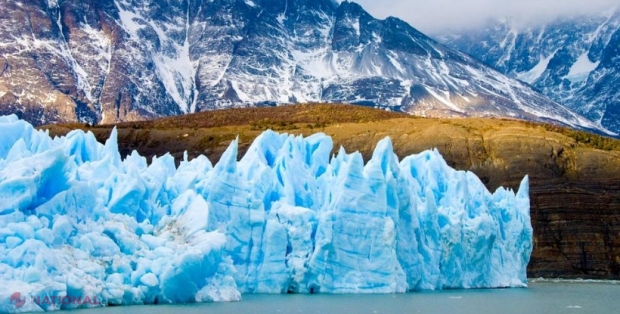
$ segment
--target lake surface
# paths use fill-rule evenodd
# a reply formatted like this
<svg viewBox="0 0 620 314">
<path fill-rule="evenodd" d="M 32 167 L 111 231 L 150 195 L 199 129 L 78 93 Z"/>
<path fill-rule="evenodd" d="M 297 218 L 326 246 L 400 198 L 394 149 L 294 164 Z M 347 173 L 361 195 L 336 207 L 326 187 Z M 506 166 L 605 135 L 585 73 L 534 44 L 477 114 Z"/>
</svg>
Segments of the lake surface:
<svg viewBox="0 0 620 314">
<path fill-rule="evenodd" d="M 175 313 L 192 314 L 272 313 L 279 314 L 290 313 L 337 314 L 360 313 L 392 313 L 396 314 L 421 313 L 470 313 L 474 314 L 497 313 L 507 314 L 512 313 L 620 313 L 620 282 L 592 282 L 537 280 L 530 283 L 530 287 L 521 289 L 460 290 L 421 292 L 393 295 L 244 295 L 242 302 L 197 304 L 118 307 L 71 311 L 72 314 L 159 314 Z"/>
</svg>

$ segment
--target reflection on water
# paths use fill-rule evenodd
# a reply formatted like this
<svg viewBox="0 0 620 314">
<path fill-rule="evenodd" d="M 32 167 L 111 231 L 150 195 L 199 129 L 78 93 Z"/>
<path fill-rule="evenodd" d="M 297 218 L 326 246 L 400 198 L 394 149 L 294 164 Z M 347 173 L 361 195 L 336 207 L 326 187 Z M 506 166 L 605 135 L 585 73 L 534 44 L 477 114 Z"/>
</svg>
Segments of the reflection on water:
<svg viewBox="0 0 620 314">
<path fill-rule="evenodd" d="M 620 313 L 620 283 L 611 281 L 565 281 L 536 279 L 531 281 L 529 288 L 517 289 L 462 290 L 428 291 L 394 295 L 243 295 L 243 301 L 235 303 L 221 303 L 120 307 L 72 311 L 73 314 L 154 314 L 181 313 L 185 314 L 274 313 L 278 314 L 293 313 L 311 313 L 318 314 L 327 313 L 344 314 L 353 313 L 368 314 L 389 313 L 399 314 L 418 313 L 470 313 L 474 314 L 497 313 L 543 313 L 547 314 L 562 313 Z"/>
</svg>

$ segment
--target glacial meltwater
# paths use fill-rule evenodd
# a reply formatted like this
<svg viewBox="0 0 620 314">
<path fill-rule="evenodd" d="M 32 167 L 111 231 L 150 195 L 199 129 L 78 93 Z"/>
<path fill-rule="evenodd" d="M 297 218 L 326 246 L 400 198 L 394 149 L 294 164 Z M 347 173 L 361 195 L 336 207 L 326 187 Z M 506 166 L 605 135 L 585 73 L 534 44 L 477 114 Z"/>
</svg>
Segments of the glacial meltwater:
<svg viewBox="0 0 620 314">
<path fill-rule="evenodd" d="M 205 303 L 197 304 L 114 307 L 71 311 L 71 314 L 161 314 L 173 313 L 192 314 L 215 314 L 272 313 L 276 314 L 297 313 L 373 314 L 378 313 L 402 314 L 427 313 L 491 314 L 530 313 L 560 314 L 569 313 L 618 313 L 620 308 L 620 282 L 580 282 L 570 281 L 536 280 L 529 284 L 529 288 L 503 289 L 454 290 L 412 292 L 407 294 L 335 295 L 320 294 L 310 295 L 295 294 L 285 295 L 243 295 L 242 302 Z"/>
</svg>

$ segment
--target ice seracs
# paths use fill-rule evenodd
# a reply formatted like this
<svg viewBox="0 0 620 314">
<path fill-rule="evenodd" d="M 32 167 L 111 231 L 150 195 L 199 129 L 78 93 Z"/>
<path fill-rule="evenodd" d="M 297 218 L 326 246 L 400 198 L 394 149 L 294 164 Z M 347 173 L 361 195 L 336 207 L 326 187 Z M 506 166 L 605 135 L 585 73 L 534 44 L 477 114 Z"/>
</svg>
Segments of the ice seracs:
<svg viewBox="0 0 620 314">
<path fill-rule="evenodd" d="M 0 285 L 17 290 L 0 294 L 0 313 L 96 306 L 92 304 L 36 304 L 31 297 L 60 296 L 94 296 L 104 305 L 145 304 L 241 300 L 241 293 L 396 293 L 424 289 L 506 287 L 526 286 L 526 268 L 532 249 L 532 230 L 530 222 L 528 181 L 525 177 L 518 193 L 501 188 L 492 195 L 473 173 L 452 170 L 435 149 L 398 160 L 389 137 L 379 142 L 371 159 L 365 163 L 360 153 L 346 153 L 343 148 L 332 157 L 332 138 L 320 133 L 305 138 L 268 131 L 258 137 L 240 161 L 235 140 L 214 167 L 206 157 L 180 161 L 178 168 L 169 154 L 149 162 L 135 152 L 121 160 L 114 131 L 105 145 L 98 143 L 93 134 L 75 130 L 64 137 L 52 138 L 13 116 L 0 117 Z M 9 300 L 15 291 L 26 297 L 26 304 L 18 308 Z"/>
</svg>

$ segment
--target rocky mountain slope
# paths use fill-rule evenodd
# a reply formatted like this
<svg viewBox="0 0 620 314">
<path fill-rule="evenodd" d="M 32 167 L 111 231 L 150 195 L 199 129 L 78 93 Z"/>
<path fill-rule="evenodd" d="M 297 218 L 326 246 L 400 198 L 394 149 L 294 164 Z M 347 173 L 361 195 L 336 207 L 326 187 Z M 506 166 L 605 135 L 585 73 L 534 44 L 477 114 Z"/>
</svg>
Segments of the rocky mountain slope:
<svg viewBox="0 0 620 314">
<path fill-rule="evenodd" d="M 526 27 L 508 19 L 493 21 L 478 29 L 452 33 L 441 36 L 440 40 L 449 46 L 468 53 L 504 73 L 529 83 L 544 94 L 578 112 L 600 125 L 616 132 L 620 132 L 620 89 L 616 87 L 620 76 L 620 9 L 611 9 L 605 12 L 562 18 L 550 23 Z"/>
<path fill-rule="evenodd" d="M 376 142 L 386 136 L 391 136 L 396 154 L 402 157 L 436 147 L 451 167 L 474 171 L 492 192 L 500 185 L 517 189 L 522 176 L 530 175 L 531 214 L 534 231 L 534 249 L 528 272 L 529 277 L 609 278 L 620 280 L 620 141 L 584 132 L 547 125 L 511 120 L 489 119 L 427 119 L 355 106 L 314 104 L 281 107 L 220 110 L 145 122 L 118 124 L 119 143 L 121 152 L 126 155 L 135 149 L 145 156 L 160 156 L 168 151 L 180 161 L 187 150 L 190 159 L 204 153 L 215 163 L 231 141 L 239 137 L 241 157 L 256 136 L 266 129 L 305 135 L 323 132 L 333 137 L 336 150 L 341 145 L 352 151 L 359 150 L 367 161 L 371 157 Z M 42 127 L 49 130 L 51 135 L 64 134 L 82 125 L 55 125 Z M 111 126 L 89 128 L 103 142 L 110 134 Z"/>
<path fill-rule="evenodd" d="M 100 123 L 137 120 L 231 107 L 260 106 L 313 101 L 318 102 L 338 101 L 430 116 L 495 116 L 554 122 L 577 127 L 596 129 L 596 125 L 545 97 L 519 81 L 509 78 L 463 54 L 439 44 L 397 18 L 375 19 L 355 3 L 324 0 L 61 0 L 36 1 L 11 0 L 0 6 L 0 113 L 17 113 L 25 119 L 36 124 L 73 121 Z"/>
</svg>

